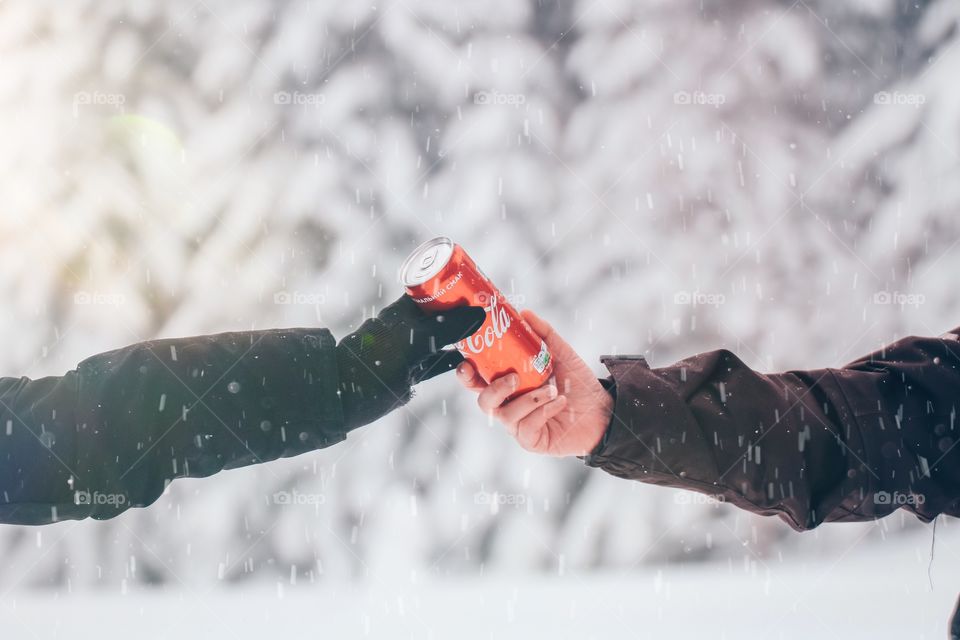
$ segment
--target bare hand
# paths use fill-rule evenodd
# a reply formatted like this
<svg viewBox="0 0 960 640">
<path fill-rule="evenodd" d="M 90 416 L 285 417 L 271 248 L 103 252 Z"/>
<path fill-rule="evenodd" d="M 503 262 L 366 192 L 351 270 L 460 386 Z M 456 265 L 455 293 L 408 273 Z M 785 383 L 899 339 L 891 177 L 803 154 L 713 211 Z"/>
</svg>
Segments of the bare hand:
<svg viewBox="0 0 960 640">
<path fill-rule="evenodd" d="M 508 374 L 486 384 L 469 363 L 463 362 L 457 369 L 457 377 L 464 386 L 478 393 L 477 403 L 483 411 L 505 424 L 511 434 L 523 448 L 529 451 L 556 456 L 585 455 L 596 447 L 610 423 L 613 407 L 613 398 L 600 384 L 587 364 L 554 330 L 551 325 L 531 311 L 524 311 L 520 313 L 546 343 L 552 358 L 556 385 L 549 383 L 506 402 L 518 383 L 516 374 Z"/>
</svg>

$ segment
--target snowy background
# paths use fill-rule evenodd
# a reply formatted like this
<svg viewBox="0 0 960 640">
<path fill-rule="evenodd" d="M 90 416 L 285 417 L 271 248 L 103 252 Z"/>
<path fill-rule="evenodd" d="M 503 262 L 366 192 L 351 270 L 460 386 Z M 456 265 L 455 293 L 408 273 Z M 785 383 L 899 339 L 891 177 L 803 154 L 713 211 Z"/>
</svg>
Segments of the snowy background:
<svg viewBox="0 0 960 640">
<path fill-rule="evenodd" d="M 458 239 L 517 305 L 543 313 L 597 369 L 603 352 L 643 353 L 654 366 L 725 346 L 762 371 L 837 366 L 906 334 L 936 335 L 960 324 L 960 89 L 960 4 L 943 1 L 695 0 L 272 2 L 265 0 L 0 1 L 0 278 L 3 375 L 60 375 L 88 355 L 148 338 L 284 326 L 328 326 L 339 337 L 399 294 L 396 271 L 410 248 L 436 234 Z M 223 637 L 355 637 L 811 637 L 941 637 L 959 584 L 960 526 L 941 520 L 931 561 L 931 529 L 898 514 L 877 524 L 828 526 L 808 534 L 682 493 L 620 481 L 574 461 L 539 458 L 521 451 L 448 377 L 424 386 L 409 406 L 325 451 L 199 481 L 179 480 L 157 504 L 107 522 L 64 523 L 40 529 L 0 527 L 0 615 L 5 637 L 131 637 Z M 273 493 L 296 490 L 306 505 L 276 505 Z"/>
</svg>

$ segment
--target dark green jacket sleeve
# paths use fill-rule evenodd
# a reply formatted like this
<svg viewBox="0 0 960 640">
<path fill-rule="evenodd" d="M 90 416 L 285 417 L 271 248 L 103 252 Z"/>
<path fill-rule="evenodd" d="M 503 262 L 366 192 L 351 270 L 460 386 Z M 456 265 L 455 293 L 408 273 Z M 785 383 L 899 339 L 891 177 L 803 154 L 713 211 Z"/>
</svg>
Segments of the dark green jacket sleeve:
<svg viewBox="0 0 960 640">
<path fill-rule="evenodd" d="M 650 369 L 641 358 L 606 358 L 612 376 L 606 383 L 616 397 L 613 420 L 601 442 L 586 462 L 617 476 L 712 494 L 754 513 L 779 516 L 797 530 L 810 529 L 823 522 L 870 520 L 903 508 L 928 521 L 940 514 L 960 515 L 960 425 L 956 422 L 960 396 L 960 328 L 939 337 L 908 337 L 840 368 L 765 374 L 750 369 L 731 352 L 723 350 L 701 354 L 664 368 Z"/>
<path fill-rule="evenodd" d="M 292 456 L 333 444 L 345 438 L 344 418 L 337 390 L 338 380 L 334 338 L 325 329 L 293 329 L 235 333 L 146 342 L 89 358 L 64 376 L 36 380 L 0 378 L 0 523 L 43 524 L 66 519 L 110 518 L 130 508 L 149 505 L 159 497 L 169 482 L 178 477 L 204 477 L 226 469 Z"/>
</svg>

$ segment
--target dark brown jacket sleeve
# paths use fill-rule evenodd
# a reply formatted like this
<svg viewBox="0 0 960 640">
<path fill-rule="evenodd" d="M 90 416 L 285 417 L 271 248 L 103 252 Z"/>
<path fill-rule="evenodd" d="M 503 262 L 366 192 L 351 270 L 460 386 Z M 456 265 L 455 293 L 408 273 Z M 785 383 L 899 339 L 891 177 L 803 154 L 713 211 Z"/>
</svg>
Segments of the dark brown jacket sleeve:
<svg viewBox="0 0 960 640">
<path fill-rule="evenodd" d="M 0 378 L 0 523 L 43 524 L 65 519 L 110 518 L 130 508 L 152 504 L 175 477 L 206 477 L 221 470 L 291 456 L 333 444 L 345 438 L 344 418 L 337 390 L 338 373 L 334 339 L 326 329 L 293 329 L 231 333 L 142 343 L 89 358 L 64 376 L 32 380 L 25 378 Z"/>
<path fill-rule="evenodd" d="M 905 508 L 927 521 L 941 513 L 960 515 L 960 437 L 956 418 L 960 398 L 960 328 L 938 338 L 908 337 L 841 368 L 768 374 L 756 373 L 727 350 L 701 354 L 664 368 L 650 369 L 640 357 L 604 357 L 612 378 L 607 383 L 616 400 L 613 418 L 605 437 L 585 461 L 616 476 L 713 494 L 754 513 L 779 516 L 797 530 L 810 529 L 823 522 L 868 520 Z"/>
</svg>

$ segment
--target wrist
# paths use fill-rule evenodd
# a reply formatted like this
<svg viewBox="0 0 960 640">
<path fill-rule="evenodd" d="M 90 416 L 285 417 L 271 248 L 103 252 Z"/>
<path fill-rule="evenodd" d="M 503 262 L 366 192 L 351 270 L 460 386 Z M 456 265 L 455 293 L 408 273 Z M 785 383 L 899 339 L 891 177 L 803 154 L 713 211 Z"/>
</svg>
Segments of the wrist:
<svg viewBox="0 0 960 640">
<path fill-rule="evenodd" d="M 336 357 L 338 372 L 338 393 L 344 417 L 345 432 L 373 422 L 409 401 L 411 394 L 409 382 L 395 366 L 383 366 L 393 362 L 390 355 L 362 348 L 362 339 L 353 340 L 351 336 L 341 342 L 336 348 Z"/>
</svg>

